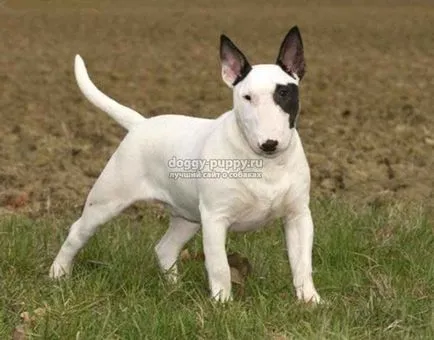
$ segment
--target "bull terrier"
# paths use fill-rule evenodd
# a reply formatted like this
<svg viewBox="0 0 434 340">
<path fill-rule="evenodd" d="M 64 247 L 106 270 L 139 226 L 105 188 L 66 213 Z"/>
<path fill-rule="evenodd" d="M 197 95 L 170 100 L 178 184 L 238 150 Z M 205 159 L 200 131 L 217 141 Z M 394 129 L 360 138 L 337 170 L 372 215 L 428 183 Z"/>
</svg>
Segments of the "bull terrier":
<svg viewBox="0 0 434 340">
<path fill-rule="evenodd" d="M 141 200 L 162 202 L 171 213 L 169 228 L 155 248 L 159 264 L 171 280 L 177 280 L 176 262 L 182 247 L 202 228 L 206 269 L 212 298 L 223 302 L 231 299 L 231 280 L 225 245 L 228 231 L 247 231 L 254 230 L 276 219 L 282 218 L 288 255 L 297 298 L 305 302 L 320 303 L 312 278 L 313 223 L 309 206 L 310 192 L 310 171 L 296 126 L 300 108 L 299 97 L 299 84 L 305 73 L 303 45 L 299 29 L 295 26 L 289 30 L 280 47 L 275 64 L 250 65 L 246 57 L 226 35 L 220 35 L 220 55 L 222 79 L 233 91 L 233 108 L 214 120 L 177 115 L 164 115 L 148 118 L 108 97 L 93 84 L 88 75 L 84 62 L 78 54 L 75 58 L 75 77 L 81 91 L 90 102 L 107 113 L 129 132 L 110 159 L 88 195 L 81 217 L 72 224 L 68 235 L 50 269 L 50 277 L 55 278 L 70 274 L 74 257 L 101 225 L 135 202 Z"/>
</svg>

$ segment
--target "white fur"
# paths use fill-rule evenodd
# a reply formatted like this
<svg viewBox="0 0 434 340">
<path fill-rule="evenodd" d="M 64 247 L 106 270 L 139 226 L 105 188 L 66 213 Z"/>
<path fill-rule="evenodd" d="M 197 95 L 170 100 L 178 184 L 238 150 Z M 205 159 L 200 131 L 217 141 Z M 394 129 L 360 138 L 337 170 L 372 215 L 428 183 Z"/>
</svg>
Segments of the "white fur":
<svg viewBox="0 0 434 340">
<path fill-rule="evenodd" d="M 243 81 L 233 88 L 234 109 L 225 113 L 215 120 L 175 115 L 165 115 L 146 119 L 134 111 L 121 105 L 98 90 L 89 79 L 83 60 L 77 55 L 75 61 L 76 78 L 82 92 L 95 105 L 105 111 L 129 131 L 108 163 L 88 195 L 82 215 L 73 225 L 50 270 L 50 277 L 55 278 L 71 273 L 73 258 L 95 232 L 98 226 L 112 218 L 137 200 L 156 200 L 165 204 L 172 215 L 169 229 L 155 248 L 162 269 L 169 272 L 171 280 L 176 280 L 176 261 L 179 253 L 187 241 L 202 227 L 205 261 L 212 296 L 219 301 L 225 301 L 231 298 L 230 272 L 225 249 L 226 231 L 246 231 L 255 229 L 277 218 L 283 218 L 286 240 L 295 289 L 299 299 L 316 303 L 320 301 L 312 280 L 311 254 L 312 250 L 313 227 L 309 206 L 310 172 L 298 133 L 295 129 L 289 129 L 288 116 L 272 101 L 272 91 L 277 83 L 299 82 L 274 65 L 256 65 Z M 174 156 L 178 159 L 263 159 L 263 168 L 258 170 L 264 175 L 259 179 L 170 179 L 168 161 Z M 278 140 L 277 152 L 272 155 L 262 153 L 258 146 L 268 139 Z M 249 103 L 242 97 L 248 93 L 252 99 Z"/>
</svg>

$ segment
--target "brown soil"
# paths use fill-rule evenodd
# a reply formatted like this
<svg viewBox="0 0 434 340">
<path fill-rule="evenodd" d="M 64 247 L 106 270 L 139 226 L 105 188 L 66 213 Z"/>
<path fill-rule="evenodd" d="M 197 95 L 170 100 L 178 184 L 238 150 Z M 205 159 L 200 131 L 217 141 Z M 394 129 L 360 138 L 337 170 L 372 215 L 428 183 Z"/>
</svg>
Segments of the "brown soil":
<svg viewBox="0 0 434 340">
<path fill-rule="evenodd" d="M 372 1 L 361 6 L 347 5 L 342 1 L 328 1 L 329 5 L 310 4 L 300 5 L 295 1 L 231 1 L 210 2 L 208 6 L 202 1 L 140 1 L 114 2 L 97 0 L 80 5 L 70 1 L 62 2 L 12 1 L 0 3 L 0 207 L 36 214 L 51 212 L 59 213 L 79 209 L 97 176 L 125 133 L 114 121 L 87 102 L 78 90 L 73 75 L 73 58 L 78 52 L 86 61 L 91 77 L 104 92 L 148 116 L 169 113 L 179 113 L 214 118 L 231 107 L 231 93 L 221 81 L 218 56 L 219 34 L 225 32 L 243 50 L 252 63 L 274 62 L 281 39 L 292 25 L 298 24 L 303 36 L 308 68 L 302 87 L 302 112 L 299 129 L 312 170 L 312 191 L 315 196 L 341 196 L 353 202 L 368 203 L 407 201 L 429 207 L 433 207 L 434 161 L 434 36 L 433 31 L 434 7 L 427 1 L 409 6 L 403 1 L 395 1 L 393 6 Z"/>
</svg>

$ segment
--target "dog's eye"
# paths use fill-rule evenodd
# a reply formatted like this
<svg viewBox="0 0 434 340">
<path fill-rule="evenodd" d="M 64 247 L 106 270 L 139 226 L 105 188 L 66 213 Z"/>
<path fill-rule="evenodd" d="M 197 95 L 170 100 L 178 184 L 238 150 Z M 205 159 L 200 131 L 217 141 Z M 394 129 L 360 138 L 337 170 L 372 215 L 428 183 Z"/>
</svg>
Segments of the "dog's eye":
<svg viewBox="0 0 434 340">
<path fill-rule="evenodd" d="M 278 93 L 280 97 L 285 97 L 289 95 L 289 90 L 285 88 L 282 88 L 278 90 Z"/>
<path fill-rule="evenodd" d="M 245 95 L 242 97 L 248 101 L 251 101 L 251 96 L 249 95 Z"/>
</svg>

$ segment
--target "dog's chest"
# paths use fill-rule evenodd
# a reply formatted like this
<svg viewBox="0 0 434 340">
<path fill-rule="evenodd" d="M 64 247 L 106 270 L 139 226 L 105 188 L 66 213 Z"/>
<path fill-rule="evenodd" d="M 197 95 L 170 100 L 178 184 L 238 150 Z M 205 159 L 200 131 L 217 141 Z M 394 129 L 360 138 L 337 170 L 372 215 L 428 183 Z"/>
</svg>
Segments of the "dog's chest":
<svg viewBox="0 0 434 340">
<path fill-rule="evenodd" d="M 258 229 L 269 222 L 277 218 L 285 216 L 288 212 L 290 208 L 289 204 L 291 191 L 291 181 L 288 174 L 284 174 L 277 180 L 251 181 L 246 183 L 244 188 L 238 194 L 239 199 L 234 200 L 232 208 L 234 221 L 230 227 L 231 231 L 245 231 Z"/>
</svg>

